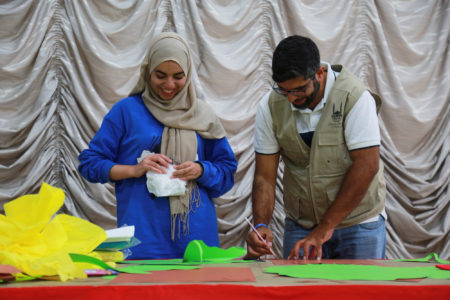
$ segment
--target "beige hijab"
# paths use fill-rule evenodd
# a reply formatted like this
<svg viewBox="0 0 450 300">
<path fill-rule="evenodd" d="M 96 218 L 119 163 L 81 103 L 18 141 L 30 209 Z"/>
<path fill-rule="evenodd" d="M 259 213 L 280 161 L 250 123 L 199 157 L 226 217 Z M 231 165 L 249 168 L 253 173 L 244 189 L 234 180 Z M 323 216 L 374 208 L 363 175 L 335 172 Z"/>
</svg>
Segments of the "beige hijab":
<svg viewBox="0 0 450 300">
<path fill-rule="evenodd" d="M 176 34 L 167 32 L 159 34 L 153 41 L 148 56 L 146 69 L 143 75 L 145 87 L 142 95 L 143 101 L 153 116 L 165 126 L 162 134 L 161 153 L 171 158 L 176 163 L 181 163 L 187 161 L 195 161 L 197 152 L 197 143 L 196 132 L 201 136 L 208 139 L 217 139 L 225 137 L 225 131 L 220 121 L 208 104 L 197 100 L 194 85 L 191 81 L 192 75 L 192 65 L 189 47 L 186 41 Z M 173 99 L 169 101 L 160 99 L 150 85 L 150 74 L 161 63 L 169 60 L 177 62 L 185 73 L 186 81 L 185 85 Z M 186 194 L 182 196 L 169 196 L 171 215 L 171 238 L 174 239 L 176 226 L 178 228 L 178 238 L 182 227 L 185 236 L 189 231 L 189 212 L 198 207 L 200 199 L 196 182 L 192 180 L 188 182 Z"/>
</svg>

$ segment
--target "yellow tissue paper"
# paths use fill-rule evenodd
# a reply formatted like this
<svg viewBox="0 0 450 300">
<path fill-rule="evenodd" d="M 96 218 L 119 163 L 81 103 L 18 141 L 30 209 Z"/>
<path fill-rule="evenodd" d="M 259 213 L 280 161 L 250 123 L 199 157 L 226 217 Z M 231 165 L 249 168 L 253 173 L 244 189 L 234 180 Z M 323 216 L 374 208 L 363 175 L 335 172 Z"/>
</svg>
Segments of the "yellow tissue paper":
<svg viewBox="0 0 450 300">
<path fill-rule="evenodd" d="M 60 189 L 43 183 L 38 194 L 26 195 L 18 198 L 4 205 L 5 215 L 0 215 L 0 264 L 9 264 L 21 270 L 31 276 L 51 276 L 58 275 L 61 281 L 70 279 L 87 277 L 83 269 L 72 262 L 69 253 L 88 254 L 92 251 L 107 238 L 105 231 L 100 227 L 80 218 L 63 214 L 54 215 L 64 203 L 64 192 Z"/>
<path fill-rule="evenodd" d="M 125 258 L 123 252 L 119 251 L 94 251 L 89 255 L 95 257 L 103 261 L 108 263 L 111 262 L 122 262 Z"/>
</svg>

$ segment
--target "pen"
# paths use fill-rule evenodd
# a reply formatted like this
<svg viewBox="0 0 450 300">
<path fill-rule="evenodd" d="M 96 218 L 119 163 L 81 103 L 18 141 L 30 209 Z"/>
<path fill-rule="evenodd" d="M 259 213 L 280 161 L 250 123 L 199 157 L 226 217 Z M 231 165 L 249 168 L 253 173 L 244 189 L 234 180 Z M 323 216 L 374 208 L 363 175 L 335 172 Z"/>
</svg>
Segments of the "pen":
<svg viewBox="0 0 450 300">
<path fill-rule="evenodd" d="M 264 242 L 269 249 L 272 255 L 276 257 L 276 255 L 272 249 L 272 248 L 268 246 L 266 241 L 265 240 L 259 233 L 251 222 L 245 217 L 244 217 L 247 222 L 250 226 L 252 230 L 256 233 L 259 239 Z"/>
</svg>

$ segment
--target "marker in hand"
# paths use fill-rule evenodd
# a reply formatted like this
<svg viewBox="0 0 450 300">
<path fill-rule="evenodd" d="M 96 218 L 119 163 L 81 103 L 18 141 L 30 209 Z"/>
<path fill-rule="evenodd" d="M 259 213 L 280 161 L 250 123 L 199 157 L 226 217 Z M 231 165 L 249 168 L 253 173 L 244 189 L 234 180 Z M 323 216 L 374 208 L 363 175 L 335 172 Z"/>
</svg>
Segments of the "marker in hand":
<svg viewBox="0 0 450 300">
<path fill-rule="evenodd" d="M 272 255 L 276 257 L 276 255 L 272 249 L 273 248 L 269 247 L 266 241 L 259 233 L 251 222 L 245 217 L 244 217 L 245 219 L 252 229 L 257 235 L 260 240 L 264 242 L 269 249 Z"/>
</svg>

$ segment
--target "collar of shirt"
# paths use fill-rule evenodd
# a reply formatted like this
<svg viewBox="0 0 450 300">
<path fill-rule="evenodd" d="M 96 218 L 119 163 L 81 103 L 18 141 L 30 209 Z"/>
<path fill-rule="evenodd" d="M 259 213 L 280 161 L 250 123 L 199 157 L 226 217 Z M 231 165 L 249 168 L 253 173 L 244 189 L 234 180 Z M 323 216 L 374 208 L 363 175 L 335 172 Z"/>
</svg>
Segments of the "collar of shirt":
<svg viewBox="0 0 450 300">
<path fill-rule="evenodd" d="M 327 100 L 329 94 L 339 73 L 332 70 L 330 64 L 326 62 L 321 62 L 322 65 L 326 65 L 327 67 L 327 80 L 326 80 L 324 96 L 321 101 L 317 104 L 314 110 L 308 109 L 310 108 L 304 109 L 299 109 L 294 106 L 291 104 L 292 111 L 296 111 L 302 114 L 310 114 L 314 112 L 317 112 L 322 110 Z"/>
</svg>

